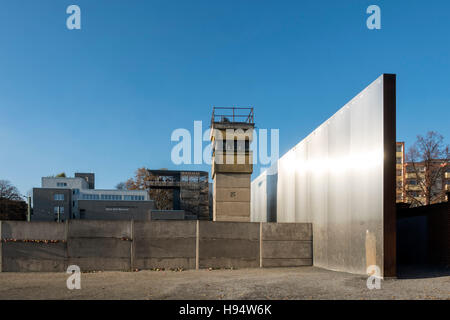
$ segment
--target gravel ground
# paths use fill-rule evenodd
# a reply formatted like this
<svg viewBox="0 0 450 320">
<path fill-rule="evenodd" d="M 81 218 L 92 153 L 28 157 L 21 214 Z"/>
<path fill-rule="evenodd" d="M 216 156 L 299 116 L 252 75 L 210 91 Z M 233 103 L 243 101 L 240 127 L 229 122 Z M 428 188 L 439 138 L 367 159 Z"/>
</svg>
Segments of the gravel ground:
<svg viewBox="0 0 450 320">
<path fill-rule="evenodd" d="M 149 271 L 129 272 L 111 272 L 81 273 L 81 290 L 70 290 L 66 288 L 67 273 L 0 273 L 0 299 L 163 299 L 450 299 L 450 269 L 421 271 L 409 270 L 398 277 L 400 278 L 383 280 L 380 289 L 369 290 L 366 286 L 366 277 L 352 274 L 330 271 L 314 267 L 301 267 L 297 268 L 250 269 L 230 270 Z"/>
</svg>

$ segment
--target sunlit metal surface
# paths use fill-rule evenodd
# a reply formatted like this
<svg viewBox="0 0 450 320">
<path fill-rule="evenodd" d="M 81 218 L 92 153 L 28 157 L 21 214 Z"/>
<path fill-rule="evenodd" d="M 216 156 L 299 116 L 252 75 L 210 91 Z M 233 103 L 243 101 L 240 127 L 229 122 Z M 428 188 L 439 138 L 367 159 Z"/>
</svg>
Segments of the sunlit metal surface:
<svg viewBox="0 0 450 320">
<path fill-rule="evenodd" d="M 386 143 L 385 132 L 383 77 L 382 75 L 303 140 L 278 160 L 278 171 L 276 205 L 277 222 L 313 222 L 314 265 L 329 269 L 364 274 L 368 266 L 375 264 L 383 271 L 383 248 L 384 172 Z M 267 175 L 262 175 L 253 181 L 252 188 L 253 217 L 256 221 L 267 216 L 267 204 L 275 189 L 267 189 Z M 395 124 L 393 137 L 388 138 L 395 144 Z M 260 190 L 256 189 L 258 183 L 262 184 Z"/>
</svg>

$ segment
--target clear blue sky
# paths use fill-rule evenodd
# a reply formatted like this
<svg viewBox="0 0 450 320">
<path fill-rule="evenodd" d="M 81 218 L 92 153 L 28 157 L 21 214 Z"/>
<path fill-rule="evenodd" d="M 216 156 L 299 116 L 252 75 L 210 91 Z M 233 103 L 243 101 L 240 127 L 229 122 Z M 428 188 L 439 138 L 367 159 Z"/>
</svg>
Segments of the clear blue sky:
<svg viewBox="0 0 450 320">
<path fill-rule="evenodd" d="M 411 144 L 417 135 L 434 129 L 450 140 L 450 46 L 449 1 L 367 1 L 363 0 L 297 1 L 164 1 L 20 0 L 8 1 L 0 0 L 0 179 L 8 179 L 24 193 L 40 184 L 40 177 L 64 171 L 71 176 L 76 171 L 95 172 L 98 188 L 110 188 L 132 176 L 137 167 L 181 169 L 170 162 L 170 151 L 175 144 L 170 141 L 171 132 L 177 128 L 193 129 L 193 120 L 203 120 L 206 127 L 209 122 L 212 106 L 255 106 L 255 121 L 259 128 L 280 128 L 280 155 L 292 147 L 382 73 L 397 73 L 397 139 Z M 66 7 L 71 4 L 80 5 L 82 13 L 82 29 L 70 31 L 66 27 Z M 382 30 L 367 30 L 365 10 L 371 3 L 381 6 Z M 182 169 L 210 170 L 209 166 L 182 166 Z"/>
</svg>

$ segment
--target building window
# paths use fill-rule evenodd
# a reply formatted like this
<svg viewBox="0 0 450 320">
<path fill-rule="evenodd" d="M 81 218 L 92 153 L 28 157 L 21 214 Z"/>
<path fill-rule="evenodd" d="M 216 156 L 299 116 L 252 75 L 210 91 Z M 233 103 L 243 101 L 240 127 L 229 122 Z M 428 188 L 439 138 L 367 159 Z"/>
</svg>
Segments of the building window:
<svg viewBox="0 0 450 320">
<path fill-rule="evenodd" d="M 66 187 L 67 185 L 67 183 L 63 182 L 57 182 L 57 187 Z"/>
<path fill-rule="evenodd" d="M 82 194 L 81 198 L 84 200 L 98 200 L 100 199 L 100 195 L 96 194 Z"/>
<path fill-rule="evenodd" d="M 402 152 L 402 145 L 397 145 L 396 148 L 397 153 L 398 152 Z"/>
<path fill-rule="evenodd" d="M 54 200 L 57 201 L 63 201 L 64 199 L 64 194 L 54 194 Z"/>
<path fill-rule="evenodd" d="M 59 207 L 59 212 L 60 214 L 64 214 L 64 207 L 62 206 L 58 206 L 54 207 L 54 213 L 57 214 L 58 214 L 58 209 Z"/>
<path fill-rule="evenodd" d="M 124 200 L 131 201 L 142 201 L 146 198 L 144 196 L 136 195 L 125 195 L 124 198 Z"/>
<path fill-rule="evenodd" d="M 397 157 L 396 159 L 396 163 L 398 164 L 402 164 L 402 158 L 401 157 Z"/>
</svg>

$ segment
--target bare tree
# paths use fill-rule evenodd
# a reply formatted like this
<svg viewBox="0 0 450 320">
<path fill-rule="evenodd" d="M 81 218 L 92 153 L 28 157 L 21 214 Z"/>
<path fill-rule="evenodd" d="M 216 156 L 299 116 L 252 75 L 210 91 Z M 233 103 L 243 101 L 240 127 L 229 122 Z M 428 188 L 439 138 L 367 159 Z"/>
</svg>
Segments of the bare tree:
<svg viewBox="0 0 450 320">
<path fill-rule="evenodd" d="M 114 187 L 118 190 L 127 190 L 127 187 L 126 182 L 121 182 L 119 183 Z"/>
<path fill-rule="evenodd" d="M 23 200 L 23 199 L 18 189 L 8 181 L 6 180 L 0 180 L 0 199 L 15 200 Z"/>
<path fill-rule="evenodd" d="M 413 178 L 417 186 L 416 190 L 405 186 L 405 193 L 407 198 L 411 201 L 412 205 L 418 206 L 423 205 L 427 205 L 438 202 L 444 201 L 446 191 L 444 187 L 445 176 L 445 172 L 449 164 L 449 146 L 444 144 L 444 137 L 440 134 L 430 130 L 425 136 L 418 135 L 416 141 L 413 146 L 409 148 L 407 155 L 407 169 L 408 179 Z M 416 192 L 420 192 L 423 195 L 424 201 L 419 198 Z M 407 182 L 406 185 L 411 186 Z"/>
<path fill-rule="evenodd" d="M 147 190 L 148 193 L 151 199 L 155 201 L 156 208 L 160 210 L 169 210 L 173 209 L 173 190 L 151 189 L 148 182 L 150 181 L 154 181 L 158 178 L 150 173 L 146 168 L 139 168 L 136 172 L 135 177 L 129 180 L 125 183 L 128 190 Z"/>
</svg>

